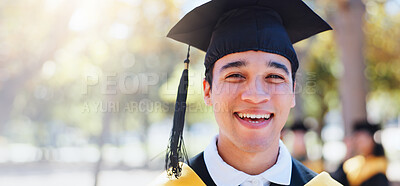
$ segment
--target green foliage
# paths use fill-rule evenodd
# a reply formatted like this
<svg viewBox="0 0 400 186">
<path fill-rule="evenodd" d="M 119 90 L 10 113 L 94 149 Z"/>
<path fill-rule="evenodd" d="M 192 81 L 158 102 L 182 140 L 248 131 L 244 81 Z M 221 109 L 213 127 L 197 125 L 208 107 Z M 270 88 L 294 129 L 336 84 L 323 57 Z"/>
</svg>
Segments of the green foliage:
<svg viewBox="0 0 400 186">
<path fill-rule="evenodd" d="M 364 29 L 365 35 L 365 48 L 364 52 L 366 61 L 366 65 L 365 76 L 368 82 L 369 92 L 367 99 L 368 114 L 376 120 L 385 122 L 391 118 L 396 118 L 400 110 L 397 103 L 399 99 L 400 81 L 400 58 L 398 50 L 400 46 L 400 13 L 389 14 L 385 6 L 386 2 L 370 0 L 372 1 L 366 1 L 366 6 L 365 25 Z M 316 117 L 321 123 L 325 114 L 330 110 L 335 110 L 340 109 L 339 82 L 343 69 L 339 59 L 337 47 L 334 41 L 334 34 L 327 32 L 316 37 L 309 52 L 309 60 L 304 68 L 306 69 L 306 83 L 309 83 L 310 79 L 315 83 L 315 94 L 303 94 L 306 115 Z M 390 110 L 385 103 L 390 104 Z"/>
<path fill-rule="evenodd" d="M 0 125 L 3 130 L 1 135 L 9 137 L 10 141 L 35 141 L 35 136 L 51 136 L 68 127 L 88 139 L 101 134 L 103 120 L 107 112 L 111 115 L 110 138 L 118 138 L 118 134 L 139 131 L 146 131 L 152 123 L 159 122 L 172 117 L 176 92 L 186 53 L 186 46 L 166 38 L 165 35 L 182 14 L 183 2 L 170 0 L 162 1 L 151 0 L 141 1 L 51 1 L 40 0 L 36 1 L 7 1 L 0 3 L 0 21 L 2 25 L 0 32 L 0 104 Z M 376 117 L 385 120 L 393 117 L 400 112 L 399 94 L 400 76 L 400 59 L 398 50 L 400 43 L 400 14 L 388 14 L 384 6 L 386 2 L 367 1 L 367 13 L 364 31 L 366 35 L 365 45 L 366 69 L 365 73 L 369 83 L 368 110 L 374 110 L 375 106 L 384 107 Z M 326 32 L 315 38 L 308 52 L 307 62 L 304 66 L 306 83 L 303 94 L 305 115 L 316 117 L 320 122 L 328 111 L 340 108 L 339 86 L 338 81 L 343 70 L 338 58 L 333 32 Z M 204 75 L 203 59 L 204 53 L 192 48 L 191 57 L 187 119 L 188 124 L 199 122 L 213 122 L 212 109 L 203 103 L 202 82 Z M 315 8 L 319 6 L 331 6 L 331 4 L 313 1 L 309 3 Z M 46 145 L 47 137 L 35 142 L 39 145 Z M 23 129 L 16 136 L 16 126 Z"/>
</svg>

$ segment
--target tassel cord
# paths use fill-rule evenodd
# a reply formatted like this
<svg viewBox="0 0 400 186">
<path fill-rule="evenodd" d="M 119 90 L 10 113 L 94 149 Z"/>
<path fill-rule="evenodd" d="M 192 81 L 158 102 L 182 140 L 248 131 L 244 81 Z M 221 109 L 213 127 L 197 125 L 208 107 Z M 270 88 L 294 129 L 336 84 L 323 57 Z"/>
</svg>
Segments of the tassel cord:
<svg viewBox="0 0 400 186">
<path fill-rule="evenodd" d="M 181 77 L 176 101 L 173 121 L 173 125 L 170 138 L 165 161 L 165 166 L 168 176 L 178 178 L 181 174 L 182 166 L 179 162 L 188 162 L 188 158 L 186 150 L 184 145 L 183 134 L 184 125 L 185 119 L 186 106 L 188 83 L 188 66 L 190 61 L 189 58 L 190 46 L 188 46 L 187 58 L 184 62 L 184 69 Z"/>
</svg>

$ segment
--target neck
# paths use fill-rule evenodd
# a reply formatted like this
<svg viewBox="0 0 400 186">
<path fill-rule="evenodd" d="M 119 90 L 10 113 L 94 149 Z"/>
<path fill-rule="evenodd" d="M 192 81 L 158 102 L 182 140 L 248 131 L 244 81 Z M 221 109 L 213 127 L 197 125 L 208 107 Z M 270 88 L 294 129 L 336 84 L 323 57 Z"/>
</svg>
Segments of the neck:
<svg viewBox="0 0 400 186">
<path fill-rule="evenodd" d="M 217 145 L 218 152 L 221 158 L 228 164 L 238 170 L 246 173 L 250 175 L 257 175 L 262 173 L 272 167 L 276 162 L 278 157 L 279 151 L 279 139 L 276 140 L 271 144 L 261 150 L 257 151 L 248 151 L 240 148 L 231 143 L 227 140 L 221 139 L 219 136 L 218 140 Z"/>
</svg>

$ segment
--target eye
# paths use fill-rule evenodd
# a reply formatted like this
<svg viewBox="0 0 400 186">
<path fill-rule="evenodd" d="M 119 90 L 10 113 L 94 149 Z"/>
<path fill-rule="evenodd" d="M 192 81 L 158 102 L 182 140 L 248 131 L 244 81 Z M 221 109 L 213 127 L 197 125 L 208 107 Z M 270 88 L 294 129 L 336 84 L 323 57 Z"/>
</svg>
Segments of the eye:
<svg viewBox="0 0 400 186">
<path fill-rule="evenodd" d="M 228 75 L 226 78 L 226 79 L 229 78 L 243 78 L 245 77 L 240 74 L 230 74 L 232 75 Z"/>
<path fill-rule="evenodd" d="M 283 79 L 281 80 L 285 79 L 281 76 L 277 75 L 269 75 L 265 78 L 279 79 Z"/>
<path fill-rule="evenodd" d="M 229 82 L 240 82 L 246 79 L 245 76 L 241 75 L 243 74 L 236 73 L 235 74 L 231 74 L 225 77 L 225 81 L 226 80 Z"/>
<path fill-rule="evenodd" d="M 267 82 L 274 83 L 283 83 L 285 80 L 286 79 L 282 76 L 274 74 L 270 74 L 272 75 L 269 75 L 265 78 Z"/>
</svg>

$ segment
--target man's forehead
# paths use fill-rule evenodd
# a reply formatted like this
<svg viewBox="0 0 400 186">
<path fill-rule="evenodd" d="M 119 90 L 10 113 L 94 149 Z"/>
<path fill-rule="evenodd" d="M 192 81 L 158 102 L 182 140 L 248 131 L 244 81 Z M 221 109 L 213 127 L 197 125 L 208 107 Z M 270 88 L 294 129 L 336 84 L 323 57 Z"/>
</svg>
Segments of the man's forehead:
<svg viewBox="0 0 400 186">
<path fill-rule="evenodd" d="M 234 67 L 243 67 L 247 65 L 256 64 L 265 64 L 264 68 L 265 67 L 276 67 L 282 65 L 286 66 L 287 69 L 291 68 L 291 64 L 288 59 L 278 54 L 260 51 L 246 51 L 244 52 L 232 53 L 221 58 L 214 64 L 214 68 L 216 68 L 220 69 L 226 67 L 225 65 L 229 63 L 234 63 L 237 65 L 231 65 Z"/>
</svg>

